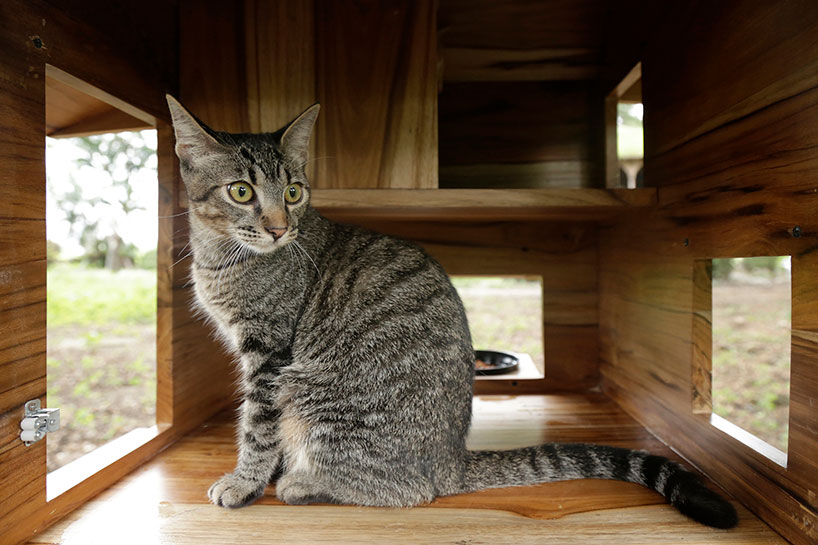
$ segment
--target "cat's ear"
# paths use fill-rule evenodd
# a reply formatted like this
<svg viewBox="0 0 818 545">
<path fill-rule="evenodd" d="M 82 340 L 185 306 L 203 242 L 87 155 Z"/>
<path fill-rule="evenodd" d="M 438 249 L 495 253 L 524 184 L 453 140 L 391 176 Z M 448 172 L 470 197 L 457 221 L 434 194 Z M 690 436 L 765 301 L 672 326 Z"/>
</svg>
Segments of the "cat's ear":
<svg viewBox="0 0 818 545">
<path fill-rule="evenodd" d="M 320 109 L 320 104 L 316 103 L 308 108 L 287 126 L 281 138 L 281 145 L 285 152 L 302 164 L 306 162 L 309 154 L 309 144 L 312 131 Z"/>
<path fill-rule="evenodd" d="M 176 138 L 175 151 L 181 163 L 188 168 L 195 165 L 197 161 L 215 154 L 224 154 L 229 151 L 211 135 L 208 128 L 185 109 L 178 100 L 166 93 L 166 98 L 171 115 Z"/>
</svg>

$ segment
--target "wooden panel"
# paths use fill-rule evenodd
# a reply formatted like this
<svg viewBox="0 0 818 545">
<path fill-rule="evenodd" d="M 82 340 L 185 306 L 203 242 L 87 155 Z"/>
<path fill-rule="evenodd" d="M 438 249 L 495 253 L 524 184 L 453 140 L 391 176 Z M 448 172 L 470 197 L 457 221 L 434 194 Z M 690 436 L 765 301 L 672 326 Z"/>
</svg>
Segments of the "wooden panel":
<svg viewBox="0 0 818 545">
<path fill-rule="evenodd" d="M 599 53 L 598 49 L 586 48 L 564 49 L 522 49 L 447 48 L 442 51 L 444 66 L 444 78 L 446 82 L 487 81 L 541 81 L 584 80 L 593 79 L 597 76 L 599 69 L 597 65 Z"/>
<path fill-rule="evenodd" d="M 341 3 L 330 0 L 317 0 L 316 7 L 318 97 L 324 108 L 319 118 L 318 173 L 313 185 L 322 188 L 437 188 L 437 81 L 436 12 L 432 0 L 405 2 L 368 0 L 354 3 Z"/>
<path fill-rule="evenodd" d="M 83 136 L 123 130 L 140 130 L 152 127 L 143 121 L 125 113 L 90 95 L 79 91 L 75 88 L 52 77 L 46 77 L 46 135 L 53 137 L 64 137 Z"/>
<path fill-rule="evenodd" d="M 418 242 L 441 263 L 449 274 L 518 275 L 534 275 L 542 277 L 543 299 L 543 332 L 545 367 L 545 378 L 541 380 L 503 380 L 479 381 L 475 386 L 477 393 L 514 392 L 579 391 L 590 389 L 598 384 L 596 246 L 595 225 L 582 223 L 504 222 L 380 222 L 362 223 L 366 227 Z"/>
<path fill-rule="evenodd" d="M 533 81 L 588 80 L 596 78 L 599 73 L 607 7 L 605 2 L 594 0 L 568 1 L 564 0 L 499 2 L 487 0 L 472 1 L 456 0 L 441 0 L 440 5 L 439 26 L 444 69 L 445 89 L 451 81 Z"/>
<path fill-rule="evenodd" d="M 595 162 L 593 116 L 597 112 L 593 102 L 597 97 L 588 84 L 579 83 L 528 83 L 466 83 L 446 85 L 440 96 L 440 139 L 441 187 L 592 187 L 598 185 L 599 169 Z"/>
<path fill-rule="evenodd" d="M 0 377 L 0 467 L 0 528 L 5 530 L 45 505 L 45 441 L 28 448 L 19 439 L 19 426 L 25 402 L 35 398 L 46 401 L 45 238 L 44 64 L 46 55 L 27 35 L 40 32 L 40 20 L 21 2 L 0 3 L 0 70 L 5 76 L 0 79 L 0 151 L 0 189 L 5 196 L 0 202 Z"/>
<path fill-rule="evenodd" d="M 654 205 L 656 194 L 654 189 L 627 190 L 571 189 L 513 190 L 490 189 L 476 190 L 346 190 L 318 189 L 311 194 L 311 204 L 323 214 L 336 221 L 377 220 L 428 220 L 451 221 L 477 220 L 484 221 L 569 220 L 591 220 L 612 217 L 631 209 Z"/>
<path fill-rule="evenodd" d="M 811 0 L 799 0 L 783 3 L 761 0 L 712 2 L 698 0 L 666 6 L 664 30 L 645 47 L 644 67 L 645 121 L 646 135 L 652 136 L 646 143 L 646 156 L 655 156 L 718 127 L 741 118 L 818 85 L 818 3 Z M 669 182 L 651 177 L 651 185 Z"/>
<path fill-rule="evenodd" d="M 712 260 L 696 260 L 693 265 L 692 310 L 693 315 L 692 334 L 692 375 L 691 379 L 692 387 L 692 409 L 694 413 L 710 415 L 712 411 L 712 266 Z"/>
<path fill-rule="evenodd" d="M 181 0 L 179 39 L 180 48 L 179 97 L 183 104 L 201 120 L 217 131 L 248 132 L 251 127 L 248 114 L 245 39 L 246 30 L 242 3 L 213 0 Z"/>
<path fill-rule="evenodd" d="M 727 533 L 691 522 L 664 503 L 659 495 L 635 484 L 608 481 L 586 480 L 493 490 L 441 498 L 428 505 L 411 509 L 383 509 L 342 506 L 283 506 L 275 499 L 273 486 L 253 505 L 237 511 L 208 506 L 205 492 L 212 481 L 233 468 L 235 457 L 233 412 L 224 412 L 103 494 L 34 539 L 31 544 L 83 545 L 94 542 L 118 542 L 124 533 L 135 542 L 188 544 L 269 542 L 270 528 L 275 528 L 275 540 L 286 543 L 458 543 L 471 542 L 529 544 L 542 543 L 545 535 L 551 542 L 578 545 L 586 543 L 668 543 L 754 545 L 782 545 L 786 542 L 737 504 L 741 524 Z M 563 396 L 483 396 L 475 399 L 473 425 L 469 440 L 470 448 L 506 449 L 549 441 L 590 441 L 646 450 L 676 458 L 674 454 L 601 394 L 590 394 Z"/>
<path fill-rule="evenodd" d="M 621 217 L 615 226 L 600 231 L 600 333 L 602 369 L 605 387 L 623 406 L 794 543 L 814 543 L 818 537 L 818 482 L 814 458 L 818 428 L 814 409 L 818 363 L 816 340 L 816 252 L 818 248 L 818 192 L 814 183 L 818 172 L 818 89 L 813 89 L 703 135 L 652 160 L 647 165 L 651 179 L 662 180 L 657 208 L 653 213 Z M 701 286 L 695 287 L 694 264 L 697 259 L 762 255 L 793 255 L 793 334 L 788 465 L 785 469 L 710 425 L 708 415 L 694 415 L 691 405 L 693 355 L 704 341 L 696 332 Z"/>
<path fill-rule="evenodd" d="M 316 102 L 315 37 L 314 2 L 291 0 L 272 2 L 256 0 L 245 0 L 244 17 L 246 32 L 247 88 L 250 128 L 251 132 L 273 132 L 292 120 L 308 107 Z M 315 150 L 315 138 L 312 143 Z M 314 151 L 310 155 L 316 157 Z"/>
</svg>

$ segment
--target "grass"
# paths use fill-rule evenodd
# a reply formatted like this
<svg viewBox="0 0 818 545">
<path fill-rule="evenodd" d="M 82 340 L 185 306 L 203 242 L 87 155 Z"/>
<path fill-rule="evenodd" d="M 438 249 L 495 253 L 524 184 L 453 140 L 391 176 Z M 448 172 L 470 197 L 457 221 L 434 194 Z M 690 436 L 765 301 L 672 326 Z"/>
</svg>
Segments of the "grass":
<svg viewBox="0 0 818 545">
<path fill-rule="evenodd" d="M 58 468 L 116 437 L 137 428 L 155 424 L 156 386 L 156 271 L 131 269 L 116 272 L 65 264 L 49 266 L 47 293 L 47 347 L 48 406 L 61 408 L 61 430 L 48 438 L 47 455 L 48 472 Z"/>
<path fill-rule="evenodd" d="M 48 326 L 79 325 L 89 326 L 115 323 L 120 324 L 147 324 L 155 321 L 156 309 L 156 270 L 128 269 L 114 272 L 104 269 L 87 268 L 79 265 L 61 263 L 49 267 L 47 275 L 48 319 Z"/>
</svg>

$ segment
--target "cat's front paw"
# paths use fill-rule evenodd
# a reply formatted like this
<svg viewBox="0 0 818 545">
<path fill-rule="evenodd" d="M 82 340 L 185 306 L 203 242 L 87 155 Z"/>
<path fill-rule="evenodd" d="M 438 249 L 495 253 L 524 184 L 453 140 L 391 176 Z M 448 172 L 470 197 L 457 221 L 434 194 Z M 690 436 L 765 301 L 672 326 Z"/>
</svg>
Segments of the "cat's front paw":
<svg viewBox="0 0 818 545">
<path fill-rule="evenodd" d="M 229 508 L 238 508 L 249 504 L 262 495 L 264 491 L 265 485 L 256 481 L 246 479 L 238 476 L 234 473 L 228 473 L 214 483 L 210 488 L 208 492 L 208 496 L 211 502 L 218 506 Z"/>
</svg>

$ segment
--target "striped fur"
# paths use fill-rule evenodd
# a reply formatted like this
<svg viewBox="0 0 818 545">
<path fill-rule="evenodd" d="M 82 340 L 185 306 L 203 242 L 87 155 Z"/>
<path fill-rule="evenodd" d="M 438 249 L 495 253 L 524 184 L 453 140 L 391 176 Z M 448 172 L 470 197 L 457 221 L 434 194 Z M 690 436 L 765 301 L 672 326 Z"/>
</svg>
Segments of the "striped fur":
<svg viewBox="0 0 818 545">
<path fill-rule="evenodd" d="M 580 444 L 550 444 L 502 452 L 469 452 L 465 445 L 471 414 L 474 359 L 469 329 L 461 301 L 441 266 L 416 245 L 369 231 L 328 221 L 309 206 L 309 183 L 303 171 L 309 137 L 318 109 L 314 107 L 279 132 L 263 135 L 217 133 L 203 126 L 169 97 L 182 173 L 190 200 L 191 247 L 197 304 L 238 358 L 244 399 L 238 423 L 238 467 L 211 486 L 208 497 L 219 506 L 238 507 L 254 501 L 275 477 L 278 497 L 291 504 L 325 501 L 349 504 L 404 507 L 426 503 L 438 496 L 483 489 L 579 478 L 616 479 L 639 483 L 660 492 L 683 513 L 712 526 L 731 527 L 737 518 L 731 505 L 701 485 L 694 475 L 667 459 L 631 450 Z M 240 180 L 252 185 L 256 201 L 242 205 L 230 199 L 225 185 Z M 294 182 L 303 187 L 303 200 L 288 205 L 281 195 Z M 264 229 L 270 221 L 286 221 L 287 233 L 278 240 Z"/>
</svg>

